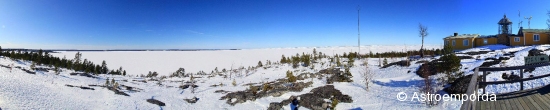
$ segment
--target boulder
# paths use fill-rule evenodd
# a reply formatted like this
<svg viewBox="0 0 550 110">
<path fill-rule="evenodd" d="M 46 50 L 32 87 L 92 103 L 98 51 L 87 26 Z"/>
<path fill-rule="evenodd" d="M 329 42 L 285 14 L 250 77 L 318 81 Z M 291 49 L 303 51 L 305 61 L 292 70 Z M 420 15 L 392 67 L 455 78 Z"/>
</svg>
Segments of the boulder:
<svg viewBox="0 0 550 110">
<path fill-rule="evenodd" d="M 184 99 L 186 102 L 191 103 L 195 103 L 200 99 L 198 98 L 194 97 L 190 99 Z"/>
<path fill-rule="evenodd" d="M 272 104 L 271 102 L 268 108 L 268 110 L 278 110 L 282 109 L 283 105 L 280 103 L 276 102 L 272 102 Z"/>
<path fill-rule="evenodd" d="M 165 103 L 162 102 L 158 100 L 154 99 L 147 99 L 146 101 L 152 104 L 155 104 L 159 106 L 165 106 Z"/>
</svg>

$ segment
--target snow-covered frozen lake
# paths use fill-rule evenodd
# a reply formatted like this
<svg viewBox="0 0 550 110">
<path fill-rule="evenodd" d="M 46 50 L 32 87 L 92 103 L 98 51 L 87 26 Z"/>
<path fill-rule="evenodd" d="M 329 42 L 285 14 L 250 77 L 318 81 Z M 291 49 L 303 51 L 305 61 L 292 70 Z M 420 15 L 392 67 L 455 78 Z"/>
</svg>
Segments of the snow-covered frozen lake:
<svg viewBox="0 0 550 110">
<path fill-rule="evenodd" d="M 232 68 L 237 68 L 241 66 L 245 67 L 258 65 L 258 60 L 265 64 L 268 59 L 273 62 L 281 60 L 282 55 L 288 57 L 304 53 L 313 53 L 313 47 L 300 47 L 296 48 L 281 48 L 259 49 L 230 50 L 212 51 L 116 51 L 94 52 L 82 52 L 82 57 L 91 61 L 96 64 L 101 64 L 104 59 L 110 69 L 117 69 L 122 66 L 128 73 L 130 75 L 145 75 L 150 71 L 155 71 L 159 72 L 159 75 L 168 75 L 180 68 L 185 68 L 186 72 L 191 72 L 195 73 L 202 70 L 209 73 L 217 67 L 221 71 L 224 67 L 228 70 Z M 421 45 L 374 45 L 370 46 L 361 46 L 361 53 L 375 52 L 403 51 L 406 50 L 418 50 Z M 315 50 L 321 52 L 329 56 L 336 54 L 342 55 L 345 52 L 355 52 L 359 49 L 356 47 L 320 47 Z M 63 58 L 64 56 L 68 59 L 73 59 L 76 53 L 77 52 L 66 52 L 62 51 L 59 53 L 52 53 L 53 56 Z M 435 49 L 443 47 L 438 45 L 425 45 L 425 49 Z"/>
</svg>

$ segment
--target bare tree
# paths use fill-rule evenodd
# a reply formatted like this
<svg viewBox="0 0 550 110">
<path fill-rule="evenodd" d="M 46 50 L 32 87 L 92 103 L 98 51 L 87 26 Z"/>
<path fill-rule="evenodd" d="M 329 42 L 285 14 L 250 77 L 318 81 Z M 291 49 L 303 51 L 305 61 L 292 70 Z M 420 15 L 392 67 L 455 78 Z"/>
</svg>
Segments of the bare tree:
<svg viewBox="0 0 550 110">
<path fill-rule="evenodd" d="M 364 61 L 363 64 L 364 65 L 363 72 L 362 71 L 361 75 L 365 82 L 364 81 L 365 85 L 365 90 L 368 91 L 370 82 L 372 81 L 374 77 L 374 74 L 371 70 L 370 72 L 370 68 L 368 66 L 368 61 Z"/>
<path fill-rule="evenodd" d="M 422 39 L 422 43 L 420 51 L 421 51 L 421 56 L 423 59 L 424 55 L 424 51 L 423 46 L 424 42 L 424 38 L 428 36 L 428 28 L 420 23 L 419 24 L 419 37 L 423 38 Z"/>
<path fill-rule="evenodd" d="M 436 105 L 438 105 L 439 101 L 434 98 L 436 97 L 429 97 L 431 93 L 432 94 L 436 94 L 437 89 L 436 88 L 440 85 L 438 85 L 434 83 L 432 78 L 430 78 L 431 75 L 429 71 L 431 71 L 426 67 L 422 67 L 417 71 L 420 71 L 421 74 L 424 78 L 424 86 L 420 86 L 420 92 L 426 96 L 428 97 L 423 101 L 428 107 L 432 107 Z M 429 66 L 426 64 L 422 65 L 425 66 Z"/>
<path fill-rule="evenodd" d="M 550 30 L 550 10 L 547 10 L 547 14 L 549 18 L 547 20 L 548 29 Z"/>
<path fill-rule="evenodd" d="M 193 74 L 190 75 L 190 79 L 191 85 L 190 84 L 191 88 L 191 92 L 194 93 L 195 93 L 195 86 L 194 88 L 195 84 L 195 79 L 193 75 Z"/>
</svg>

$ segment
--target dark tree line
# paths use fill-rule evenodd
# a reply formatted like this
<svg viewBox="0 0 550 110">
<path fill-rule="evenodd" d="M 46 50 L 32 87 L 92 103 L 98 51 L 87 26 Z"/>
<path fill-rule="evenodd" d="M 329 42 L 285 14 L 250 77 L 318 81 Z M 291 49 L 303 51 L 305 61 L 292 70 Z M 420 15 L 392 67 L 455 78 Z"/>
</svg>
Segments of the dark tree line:
<svg viewBox="0 0 550 110">
<path fill-rule="evenodd" d="M 395 51 L 379 53 L 375 53 L 369 52 L 369 54 L 361 54 L 361 57 L 364 58 L 368 57 L 369 58 L 376 58 L 383 57 L 381 58 L 394 57 L 405 57 L 409 56 L 422 55 L 422 52 L 418 50 L 409 50 L 411 51 L 402 52 L 404 51 L 398 52 L 400 51 Z M 435 49 L 427 50 L 429 49 L 424 49 L 424 55 L 430 55 L 432 56 L 441 55 L 444 53 L 446 53 L 441 49 Z M 345 57 L 345 54 L 344 55 Z"/>
<path fill-rule="evenodd" d="M 3 56 L 13 58 L 11 59 L 22 60 L 32 61 L 35 63 L 39 65 L 46 65 L 50 67 L 65 68 L 88 73 L 101 74 L 126 75 L 126 71 L 121 68 L 114 70 L 109 70 L 105 61 L 103 61 L 101 65 L 97 64 L 97 65 L 90 61 L 86 59 L 82 60 L 82 54 L 79 52 L 76 53 L 74 59 L 70 59 L 55 57 L 49 54 L 49 52 L 45 52 L 41 49 L 36 52 L 24 51 L 19 50 L 15 51 L 14 50 L 8 51 L 3 51 L 0 46 L 0 55 Z"/>
</svg>

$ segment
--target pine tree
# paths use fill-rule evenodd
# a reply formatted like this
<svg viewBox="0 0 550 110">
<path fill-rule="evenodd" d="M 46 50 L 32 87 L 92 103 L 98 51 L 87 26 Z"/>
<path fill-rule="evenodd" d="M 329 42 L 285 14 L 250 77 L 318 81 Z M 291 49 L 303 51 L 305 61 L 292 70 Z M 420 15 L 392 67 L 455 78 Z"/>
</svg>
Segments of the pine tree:
<svg viewBox="0 0 550 110">
<path fill-rule="evenodd" d="M 115 82 L 114 78 L 112 78 L 110 83 L 111 85 L 112 86 L 113 86 Z"/>
<path fill-rule="evenodd" d="M 123 70 L 123 76 L 126 76 L 126 72 L 127 71 Z"/>
<path fill-rule="evenodd" d="M 101 73 L 101 66 L 97 65 L 96 65 L 94 69 L 94 74 L 96 75 Z"/>
<path fill-rule="evenodd" d="M 117 71 L 118 76 L 119 75 L 122 75 L 122 72 L 123 70 L 121 66 Z"/>
<path fill-rule="evenodd" d="M 107 74 L 108 70 L 107 65 L 104 59 L 101 66 L 101 73 L 103 74 Z"/>
<path fill-rule="evenodd" d="M 280 61 L 280 63 L 284 64 L 285 62 L 286 64 L 286 58 L 283 54 L 282 57 Z"/>
<path fill-rule="evenodd" d="M 263 65 L 261 61 L 259 61 L 257 67 L 262 67 Z"/>
<path fill-rule="evenodd" d="M 453 53 L 453 49 L 451 45 L 447 44 L 445 45 L 444 46 L 444 47 L 442 51 L 442 55 L 450 54 Z"/>
<path fill-rule="evenodd" d="M 340 61 L 340 58 L 337 57 L 336 60 L 336 65 L 339 67 L 342 65 Z"/>
<path fill-rule="evenodd" d="M 60 70 L 59 65 L 57 62 L 55 65 L 54 72 L 55 72 L 57 76 L 58 75 L 60 74 Z"/>
</svg>

